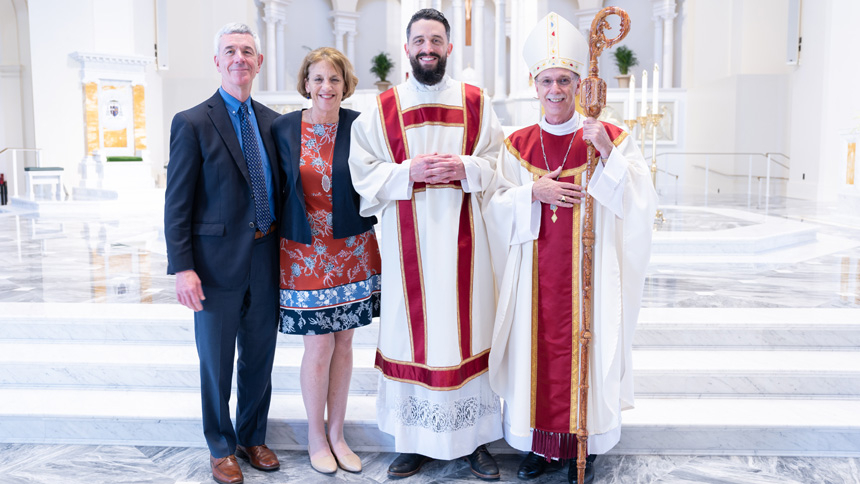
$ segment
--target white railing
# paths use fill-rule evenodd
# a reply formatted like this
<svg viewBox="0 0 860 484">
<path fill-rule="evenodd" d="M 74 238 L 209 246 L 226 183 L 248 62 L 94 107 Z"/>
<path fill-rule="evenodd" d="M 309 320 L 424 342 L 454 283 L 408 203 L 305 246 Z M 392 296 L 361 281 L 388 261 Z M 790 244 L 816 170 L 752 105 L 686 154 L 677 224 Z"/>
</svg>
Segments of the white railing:
<svg viewBox="0 0 860 484">
<path fill-rule="evenodd" d="M 0 151 L 0 155 L 8 151 L 11 152 L 12 162 L 12 174 L 13 194 L 14 198 L 19 196 L 18 189 L 18 153 L 31 152 L 36 152 L 36 166 L 41 168 L 41 149 L 15 148 L 5 148 Z"/>
<path fill-rule="evenodd" d="M 776 177 L 772 175 L 772 165 L 775 164 L 789 170 L 788 165 L 774 159 L 780 157 L 787 161 L 791 161 L 789 157 L 783 153 L 773 152 L 666 152 L 657 154 L 656 157 L 676 155 L 705 156 L 705 166 L 693 165 L 693 167 L 705 170 L 704 192 L 705 206 L 708 202 L 709 176 L 711 172 L 717 175 L 732 178 L 747 177 L 747 207 L 751 206 L 752 188 L 752 181 L 755 177 L 758 182 L 758 204 L 761 205 L 762 193 L 761 181 L 765 181 L 765 213 L 768 213 L 771 180 L 788 180 L 788 177 Z M 723 173 L 710 168 L 710 160 L 712 156 L 748 156 L 748 170 L 746 175 Z M 753 175 L 753 165 L 755 159 L 764 159 L 766 163 L 766 175 Z"/>
</svg>

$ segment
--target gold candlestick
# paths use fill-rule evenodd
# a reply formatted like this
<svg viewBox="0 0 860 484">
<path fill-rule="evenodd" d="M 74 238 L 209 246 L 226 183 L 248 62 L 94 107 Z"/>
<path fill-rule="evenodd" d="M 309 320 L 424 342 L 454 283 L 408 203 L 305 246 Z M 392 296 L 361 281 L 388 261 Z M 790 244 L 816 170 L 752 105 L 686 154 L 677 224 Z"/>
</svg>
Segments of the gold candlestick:
<svg viewBox="0 0 860 484">
<path fill-rule="evenodd" d="M 657 113 L 651 113 L 646 117 L 651 128 L 652 148 L 651 170 L 652 182 L 656 192 L 657 188 L 656 181 L 657 170 L 656 149 L 657 127 L 664 115 Z M 662 210 L 658 209 L 655 215 L 655 223 L 661 224 L 665 222 L 666 220 L 663 214 Z"/>
</svg>

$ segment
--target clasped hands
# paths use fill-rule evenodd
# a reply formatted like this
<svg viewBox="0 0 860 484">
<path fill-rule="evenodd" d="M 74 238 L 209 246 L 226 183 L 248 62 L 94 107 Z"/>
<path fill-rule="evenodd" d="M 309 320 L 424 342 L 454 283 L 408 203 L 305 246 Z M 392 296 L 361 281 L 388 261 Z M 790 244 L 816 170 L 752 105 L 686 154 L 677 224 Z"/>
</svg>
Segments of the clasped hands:
<svg viewBox="0 0 860 484">
<path fill-rule="evenodd" d="M 452 154 L 445 154 L 433 153 L 418 155 L 412 158 L 410 169 L 410 180 L 414 182 L 423 182 L 429 184 L 433 184 L 448 183 L 454 181 L 466 179 L 465 165 L 458 155 Z"/>
</svg>

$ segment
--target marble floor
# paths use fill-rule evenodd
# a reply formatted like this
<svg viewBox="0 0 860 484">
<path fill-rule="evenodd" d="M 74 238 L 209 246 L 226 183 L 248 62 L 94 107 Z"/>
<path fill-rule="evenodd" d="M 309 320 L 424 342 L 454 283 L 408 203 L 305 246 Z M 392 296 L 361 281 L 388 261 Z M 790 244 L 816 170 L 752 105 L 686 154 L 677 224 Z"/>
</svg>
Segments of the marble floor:
<svg viewBox="0 0 860 484">
<path fill-rule="evenodd" d="M 777 198 L 765 206 L 748 206 L 746 197 L 709 197 L 708 207 L 743 210 L 748 216 L 739 217 L 672 206 L 662 207 L 667 221 L 657 228 L 657 236 L 751 228 L 760 223 L 755 220 L 789 220 L 815 229 L 815 241 L 763 255 L 679 253 L 654 255 L 644 291 L 643 308 L 860 308 L 860 217 L 842 214 L 832 205 Z M 44 210 L 41 215 L 0 206 L 0 303 L 128 303 L 130 309 L 139 304 L 174 304 L 173 278 L 165 275 L 166 259 L 161 221 L 162 207 L 156 204 L 131 210 L 101 210 L 95 213 Z M 59 445 L 0 443 L 0 484 L 61 483 L 160 483 L 183 484 L 211 482 L 205 448 Z M 661 455 L 606 455 L 596 460 L 598 483 L 860 483 L 860 458 Z M 366 470 L 359 474 L 339 473 L 327 477 L 310 470 L 305 452 L 277 450 L 283 464 L 280 472 L 264 473 L 249 469 L 245 483 L 383 482 L 394 454 L 360 453 Z M 477 482 L 463 461 L 430 463 L 421 474 L 402 481 L 406 483 L 449 482 Z M 504 482 L 515 482 L 520 455 L 498 455 Z M 534 482 L 566 482 L 566 471 L 545 476 Z M 686 207 L 702 207 L 703 200 L 686 200 Z"/>
<path fill-rule="evenodd" d="M 208 471 L 207 450 L 198 448 L 0 444 L 0 480 L 5 484 L 103 484 L 125 483 L 146 484 L 193 484 L 214 482 Z M 690 484 L 697 483 L 730 484 L 860 484 L 860 458 L 756 457 L 720 456 L 638 456 L 606 455 L 597 458 L 595 484 Z M 364 468 L 358 475 L 340 471 L 332 475 L 323 475 L 311 470 L 306 452 L 279 451 L 278 455 L 282 465 L 277 472 L 259 472 L 242 463 L 246 484 L 303 483 L 307 484 L 344 482 L 357 483 L 400 482 L 405 484 L 454 483 L 473 483 L 482 482 L 472 475 L 465 460 L 428 462 L 419 474 L 405 479 L 387 479 L 386 468 L 396 455 L 387 453 L 360 453 Z M 520 455 L 496 455 L 501 471 L 503 483 L 521 482 L 516 476 Z M 531 481 L 536 484 L 566 483 L 567 468 Z"/>
<path fill-rule="evenodd" d="M 743 210 L 744 218 L 690 208 L 702 206 L 700 200 L 687 201 L 688 206 L 662 206 L 667 221 L 657 228 L 657 235 L 681 235 L 693 232 L 704 233 L 735 228 L 748 230 L 752 225 L 765 226 L 768 220 L 790 220 L 815 229 L 818 243 L 783 252 L 785 257 L 754 254 L 716 257 L 703 254 L 653 254 L 643 298 L 643 307 L 773 307 L 860 308 L 860 218 L 841 215 L 833 206 L 783 198 L 772 199 L 767 208 L 747 205 L 746 197 L 710 196 L 709 206 Z M 129 213 L 102 211 L 97 215 L 82 213 L 33 214 L 0 207 L 0 302 L 103 302 L 141 304 L 175 304 L 172 277 L 166 275 L 166 257 L 162 225 L 162 207 L 154 204 Z"/>
</svg>

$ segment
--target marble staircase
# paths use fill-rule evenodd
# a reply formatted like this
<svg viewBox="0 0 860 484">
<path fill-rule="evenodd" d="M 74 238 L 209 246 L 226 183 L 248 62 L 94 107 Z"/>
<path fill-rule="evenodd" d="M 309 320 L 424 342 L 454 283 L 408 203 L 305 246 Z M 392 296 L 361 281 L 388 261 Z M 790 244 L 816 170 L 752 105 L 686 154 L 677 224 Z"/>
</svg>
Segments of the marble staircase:
<svg viewBox="0 0 860 484">
<path fill-rule="evenodd" d="M 860 456 L 860 313 L 855 309 L 769 309 L 645 308 L 642 313 L 634 345 L 637 408 L 624 413 L 623 440 L 613 452 L 625 454 L 740 454 Z M 38 304 L 0 303 L 0 441 L 9 442 L 204 446 L 199 418 L 198 375 L 190 311 L 175 305 L 73 304 L 51 303 Z M 278 448 L 301 449 L 305 444 L 306 423 L 298 383 L 298 369 L 302 353 L 301 338 L 280 336 L 275 366 L 269 444 Z M 353 448 L 368 451 L 393 451 L 393 441 L 375 427 L 375 392 L 378 375 L 373 365 L 376 324 L 356 332 L 355 355 L 347 429 Z M 511 451 L 504 444 L 496 443 L 496 451 Z"/>
</svg>

